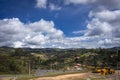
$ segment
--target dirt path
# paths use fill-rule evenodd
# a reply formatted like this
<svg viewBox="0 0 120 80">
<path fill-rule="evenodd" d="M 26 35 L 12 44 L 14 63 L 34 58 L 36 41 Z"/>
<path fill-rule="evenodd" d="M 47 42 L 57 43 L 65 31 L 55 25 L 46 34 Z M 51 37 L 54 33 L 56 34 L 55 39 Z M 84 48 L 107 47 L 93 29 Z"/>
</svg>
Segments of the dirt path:
<svg viewBox="0 0 120 80">
<path fill-rule="evenodd" d="M 107 80 L 120 80 L 120 78 L 115 77 L 116 75 L 117 74 L 112 75 L 108 75 L 104 76 L 99 74 L 93 73 L 89 73 L 91 72 L 87 73 L 81 73 L 71 74 L 61 75 L 53 77 L 44 77 L 33 79 L 29 79 L 32 80 L 74 80 L 77 79 L 75 80 L 82 78 L 80 79 L 84 79 L 87 80 L 95 78 Z M 88 79 L 88 78 L 89 78 L 90 79 Z"/>
<path fill-rule="evenodd" d="M 96 77 L 90 73 L 77 73 L 75 74 L 69 74 L 63 75 L 52 77 L 45 77 L 33 79 L 29 79 L 32 80 L 74 80 L 76 77 L 76 79 L 79 78 L 85 79 L 89 78 L 93 77 L 91 78 Z"/>
</svg>

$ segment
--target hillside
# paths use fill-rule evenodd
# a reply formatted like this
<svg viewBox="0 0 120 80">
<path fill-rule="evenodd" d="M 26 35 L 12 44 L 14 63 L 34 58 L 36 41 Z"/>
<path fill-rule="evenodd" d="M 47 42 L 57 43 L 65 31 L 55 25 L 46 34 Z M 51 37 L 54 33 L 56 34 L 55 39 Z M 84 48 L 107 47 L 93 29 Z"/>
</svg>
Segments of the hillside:
<svg viewBox="0 0 120 80">
<path fill-rule="evenodd" d="M 112 67 L 116 69 L 118 62 L 120 62 L 119 58 L 120 56 L 120 48 L 118 47 L 114 48 L 102 49 L 101 48 L 95 49 L 67 49 L 49 48 L 44 48 L 40 49 L 38 48 L 34 49 L 28 48 L 15 48 L 5 47 L 1 47 L 0 50 L 0 74 L 13 73 L 26 73 L 30 70 L 27 69 L 30 67 L 32 72 L 33 71 L 36 69 L 48 69 L 48 70 L 52 68 L 52 69 L 57 70 L 66 70 L 67 66 L 68 67 L 72 68 L 75 64 L 79 63 L 80 64 L 85 66 L 83 67 L 92 66 L 108 66 Z"/>
</svg>

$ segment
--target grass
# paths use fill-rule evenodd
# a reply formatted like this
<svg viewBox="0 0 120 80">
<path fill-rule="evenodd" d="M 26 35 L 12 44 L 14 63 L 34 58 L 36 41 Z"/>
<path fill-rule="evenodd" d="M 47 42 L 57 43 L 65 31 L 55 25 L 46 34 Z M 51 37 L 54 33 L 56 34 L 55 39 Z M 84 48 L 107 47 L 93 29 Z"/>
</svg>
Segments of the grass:
<svg viewBox="0 0 120 80">
<path fill-rule="evenodd" d="M 4 74 L 0 75 L 2 77 L 3 76 L 4 77 L 5 76 L 4 80 L 7 80 L 5 79 L 9 80 L 7 78 L 9 78 L 11 80 L 15 79 L 13 78 L 16 77 L 16 80 L 28 80 L 32 78 L 34 78 L 34 76 L 31 76 L 27 74 L 9 74 L 3 75 Z M 1 80 L 1 79 L 0 78 L 0 80 Z"/>
<path fill-rule="evenodd" d="M 32 76 L 27 75 L 25 76 L 19 76 L 18 75 L 17 80 L 27 80 L 36 78 L 38 77 Z"/>
<path fill-rule="evenodd" d="M 36 78 L 41 77 L 41 78 L 44 77 L 53 77 L 61 75 L 74 74 L 79 73 L 81 72 L 67 72 L 61 73 L 49 72 L 47 75 L 43 76 L 39 76 L 35 77 L 37 76 L 34 76 L 30 75 L 32 76 L 26 75 L 21 76 L 23 75 L 21 75 L 17 76 L 17 80 L 27 80 Z"/>
<path fill-rule="evenodd" d="M 76 71 L 78 72 L 66 72 L 58 73 L 52 72 L 48 72 L 48 74 L 44 76 L 37 76 L 36 78 L 36 76 L 25 74 L 17 75 L 16 74 L 17 80 L 26 80 L 33 79 L 41 77 L 41 78 L 44 77 L 53 77 L 62 75 L 73 74 L 79 73 L 83 73 L 85 72 L 80 72 Z M 102 79 L 98 78 L 94 78 L 90 80 L 106 80 L 102 78 L 100 78 Z M 75 79 L 71 79 L 74 80 L 85 80 L 87 79 L 77 78 Z M 10 75 L 14 77 L 15 75 Z"/>
</svg>

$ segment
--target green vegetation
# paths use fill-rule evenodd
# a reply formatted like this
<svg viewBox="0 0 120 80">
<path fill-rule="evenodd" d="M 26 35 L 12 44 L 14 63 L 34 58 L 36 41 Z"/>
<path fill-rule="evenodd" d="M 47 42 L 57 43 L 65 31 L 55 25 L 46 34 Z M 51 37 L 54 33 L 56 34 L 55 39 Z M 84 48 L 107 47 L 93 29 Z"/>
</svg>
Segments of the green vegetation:
<svg viewBox="0 0 120 80">
<path fill-rule="evenodd" d="M 24 74 L 29 72 L 29 67 L 31 68 L 31 72 L 34 72 L 34 70 L 39 69 L 46 69 L 51 70 L 49 69 L 60 70 L 66 70 L 67 67 L 72 67 L 77 63 L 79 63 L 85 66 L 82 67 L 92 66 L 93 65 L 97 67 L 98 66 L 109 66 L 113 67 L 113 68 L 117 66 L 117 60 L 119 59 L 120 55 L 118 55 L 117 50 L 116 48 L 102 49 L 101 48 L 95 49 L 48 49 L 50 48 L 41 49 L 21 48 L 14 48 L 4 47 L 6 48 L 1 47 L 0 50 L 0 74 Z"/>
</svg>

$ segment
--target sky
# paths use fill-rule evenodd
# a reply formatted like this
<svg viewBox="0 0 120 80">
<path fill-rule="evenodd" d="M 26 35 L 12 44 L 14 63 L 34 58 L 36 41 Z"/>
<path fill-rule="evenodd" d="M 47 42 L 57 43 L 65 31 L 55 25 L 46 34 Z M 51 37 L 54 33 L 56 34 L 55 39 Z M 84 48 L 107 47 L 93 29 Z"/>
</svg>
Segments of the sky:
<svg viewBox="0 0 120 80">
<path fill-rule="evenodd" d="M 98 47 L 107 48 L 120 46 L 120 0 L 0 0 L 0 46 L 5 46 L 18 48 L 19 47 L 41 48 L 100 48 Z"/>
</svg>

